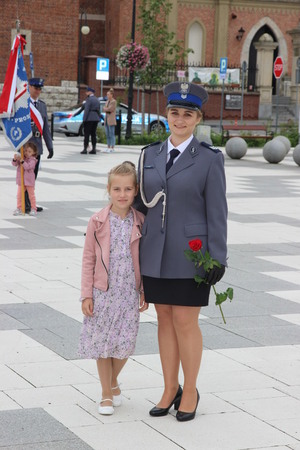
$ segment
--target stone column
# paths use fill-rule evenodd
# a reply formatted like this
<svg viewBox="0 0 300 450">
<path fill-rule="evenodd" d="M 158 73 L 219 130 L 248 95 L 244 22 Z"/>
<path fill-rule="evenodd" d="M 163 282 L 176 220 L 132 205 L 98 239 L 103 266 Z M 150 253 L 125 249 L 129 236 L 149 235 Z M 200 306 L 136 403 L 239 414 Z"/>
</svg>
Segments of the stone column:
<svg viewBox="0 0 300 450">
<path fill-rule="evenodd" d="M 300 101 L 300 85 L 296 84 L 296 77 L 297 61 L 299 57 L 300 59 L 300 21 L 299 24 L 297 28 L 287 31 L 288 34 L 291 35 L 292 39 L 293 51 L 292 70 L 291 77 L 291 100 L 296 106 L 297 100 L 298 97 L 298 107 L 299 109 Z"/>
<path fill-rule="evenodd" d="M 226 57 L 228 49 L 227 47 L 228 39 L 228 29 L 229 25 L 228 21 L 229 13 L 229 0 L 218 0 L 216 3 L 215 24 L 214 33 L 214 61 L 219 62 L 221 57 Z"/>
<path fill-rule="evenodd" d="M 274 42 L 272 36 L 266 33 L 260 37 L 259 41 L 254 43 L 255 48 L 257 51 L 257 65 L 258 69 L 257 80 L 257 84 L 260 94 L 259 114 L 259 118 L 272 118 L 272 84 L 274 51 L 277 47 L 278 43 Z"/>
</svg>

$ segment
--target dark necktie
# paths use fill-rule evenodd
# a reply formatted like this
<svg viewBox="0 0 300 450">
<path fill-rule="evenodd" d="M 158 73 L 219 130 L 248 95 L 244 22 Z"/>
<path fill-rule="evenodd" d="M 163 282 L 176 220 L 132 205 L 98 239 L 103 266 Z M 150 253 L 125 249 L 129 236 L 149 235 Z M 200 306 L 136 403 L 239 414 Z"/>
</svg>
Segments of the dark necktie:
<svg viewBox="0 0 300 450">
<path fill-rule="evenodd" d="M 172 166 L 174 162 L 174 160 L 180 153 L 180 151 L 179 150 L 174 148 L 170 152 L 170 158 L 166 165 L 166 172 L 170 171 L 169 170 Z"/>
<path fill-rule="evenodd" d="M 37 109 L 37 101 L 34 101 L 34 105 Z"/>
</svg>

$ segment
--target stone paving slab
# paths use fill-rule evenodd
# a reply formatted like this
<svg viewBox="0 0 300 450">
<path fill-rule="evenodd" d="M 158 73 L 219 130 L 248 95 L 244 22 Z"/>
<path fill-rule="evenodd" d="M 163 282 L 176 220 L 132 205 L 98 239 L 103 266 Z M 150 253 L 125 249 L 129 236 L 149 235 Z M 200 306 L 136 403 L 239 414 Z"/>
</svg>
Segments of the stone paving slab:
<svg viewBox="0 0 300 450">
<path fill-rule="evenodd" d="M 77 349 L 82 317 L 79 300 L 81 260 L 84 234 L 89 217 L 107 203 L 106 178 L 111 167 L 125 160 L 139 161 L 140 147 L 118 148 L 114 154 L 80 155 L 83 138 L 66 138 L 57 134 L 54 141 L 55 157 L 51 160 L 43 159 L 36 187 L 37 202 L 45 208 L 36 218 L 12 216 L 16 199 L 15 170 L 10 164 L 12 153 L 0 133 L 0 191 L 6 194 L 1 199 L 0 226 L 0 449 L 6 448 L 11 450 L 78 449 L 124 450 L 130 449 L 241 450 L 300 450 L 299 424 L 300 412 L 299 362 L 300 358 L 300 186 L 299 167 L 294 164 L 291 153 L 278 165 L 268 164 L 262 157 L 262 149 L 251 149 L 242 160 L 231 160 L 225 155 L 229 211 L 229 252 L 228 269 L 217 290 L 224 290 L 230 285 L 234 287 L 234 300 L 222 306 L 228 324 L 224 325 L 212 293 L 208 308 L 202 308 L 199 323 L 203 333 L 204 349 L 198 384 L 201 399 L 195 421 L 178 425 L 172 409 L 165 418 L 153 419 L 147 413 L 159 398 L 164 387 L 157 340 L 157 322 L 153 306 L 142 315 L 135 353 L 129 360 L 120 378 L 125 403 L 110 417 L 100 416 L 97 411 L 101 390 L 94 361 L 78 360 Z M 180 383 L 184 377 L 180 369 Z"/>
<path fill-rule="evenodd" d="M 92 448 L 79 439 L 70 431 L 42 409 L 25 409 L 13 411 L 4 411 L 0 412 L 0 448 L 14 449 L 38 449 L 46 448 L 73 450 L 87 450 Z"/>
</svg>

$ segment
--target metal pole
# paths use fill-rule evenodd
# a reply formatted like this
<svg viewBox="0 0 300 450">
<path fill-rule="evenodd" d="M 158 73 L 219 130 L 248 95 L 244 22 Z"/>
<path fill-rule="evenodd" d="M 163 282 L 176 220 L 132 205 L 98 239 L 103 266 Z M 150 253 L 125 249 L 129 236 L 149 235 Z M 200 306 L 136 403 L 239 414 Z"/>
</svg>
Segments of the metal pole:
<svg viewBox="0 0 300 450">
<path fill-rule="evenodd" d="M 103 80 L 101 80 L 101 91 L 100 96 L 103 97 Z"/>
<path fill-rule="evenodd" d="M 299 95 L 299 85 L 297 81 L 297 77 L 296 79 L 297 84 L 296 97 L 296 119 L 298 119 L 299 115 L 299 107 L 298 103 Z"/>
<path fill-rule="evenodd" d="M 299 107 L 298 103 L 299 93 L 299 84 L 298 82 L 299 80 L 297 76 L 297 89 L 296 106 L 296 120 L 298 120 L 298 144 L 300 144 L 300 124 Z"/>
<path fill-rule="evenodd" d="M 276 95 L 276 114 L 275 129 L 275 133 L 277 133 L 278 123 L 278 111 L 279 95 L 279 89 L 280 83 L 280 79 L 281 78 L 277 79 L 276 90 L 277 90 Z"/>
<path fill-rule="evenodd" d="M 82 42 L 82 35 L 81 31 L 82 23 L 82 19 L 83 13 L 81 13 L 79 31 L 79 44 L 78 63 L 78 73 L 77 77 L 78 93 L 77 103 L 79 104 L 80 102 L 80 93 L 81 75 L 81 60 Z"/>
<path fill-rule="evenodd" d="M 243 120 L 243 112 L 244 94 L 244 88 L 245 74 L 247 69 L 247 65 L 246 61 L 243 61 L 242 66 L 242 88 L 241 105 L 241 123 Z"/>
<path fill-rule="evenodd" d="M 130 70 L 129 79 L 128 100 L 128 109 L 127 122 L 125 139 L 129 139 L 131 137 L 132 131 L 132 116 L 133 94 L 134 74 L 134 70 Z M 131 42 L 133 43 L 135 39 L 135 20 L 136 0 L 133 0 L 132 21 Z"/>
<path fill-rule="evenodd" d="M 222 88 L 221 104 L 220 119 L 220 134 L 222 131 L 222 127 L 223 115 L 224 99 L 224 84 L 225 80 L 223 77 Z"/>
<path fill-rule="evenodd" d="M 244 74 L 242 71 L 242 87 L 241 102 L 241 123 L 243 120 L 243 109 L 244 93 Z"/>
</svg>

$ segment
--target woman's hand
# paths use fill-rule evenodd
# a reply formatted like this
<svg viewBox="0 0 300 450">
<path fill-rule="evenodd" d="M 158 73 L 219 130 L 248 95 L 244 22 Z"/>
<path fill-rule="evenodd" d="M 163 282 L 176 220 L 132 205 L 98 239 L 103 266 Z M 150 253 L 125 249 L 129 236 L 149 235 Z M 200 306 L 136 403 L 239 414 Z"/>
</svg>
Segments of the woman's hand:
<svg viewBox="0 0 300 450">
<path fill-rule="evenodd" d="M 93 302 L 92 298 L 87 298 L 82 301 L 82 311 L 85 316 L 93 317 Z"/>
<path fill-rule="evenodd" d="M 139 308 L 139 312 L 142 312 L 148 309 L 149 306 L 148 303 L 145 302 L 145 298 L 144 293 L 141 293 L 140 295 Z"/>
<path fill-rule="evenodd" d="M 214 285 L 221 280 L 225 272 L 225 266 L 221 264 L 221 267 L 214 266 L 212 269 L 207 272 L 205 277 L 205 281 L 207 284 Z"/>
</svg>

